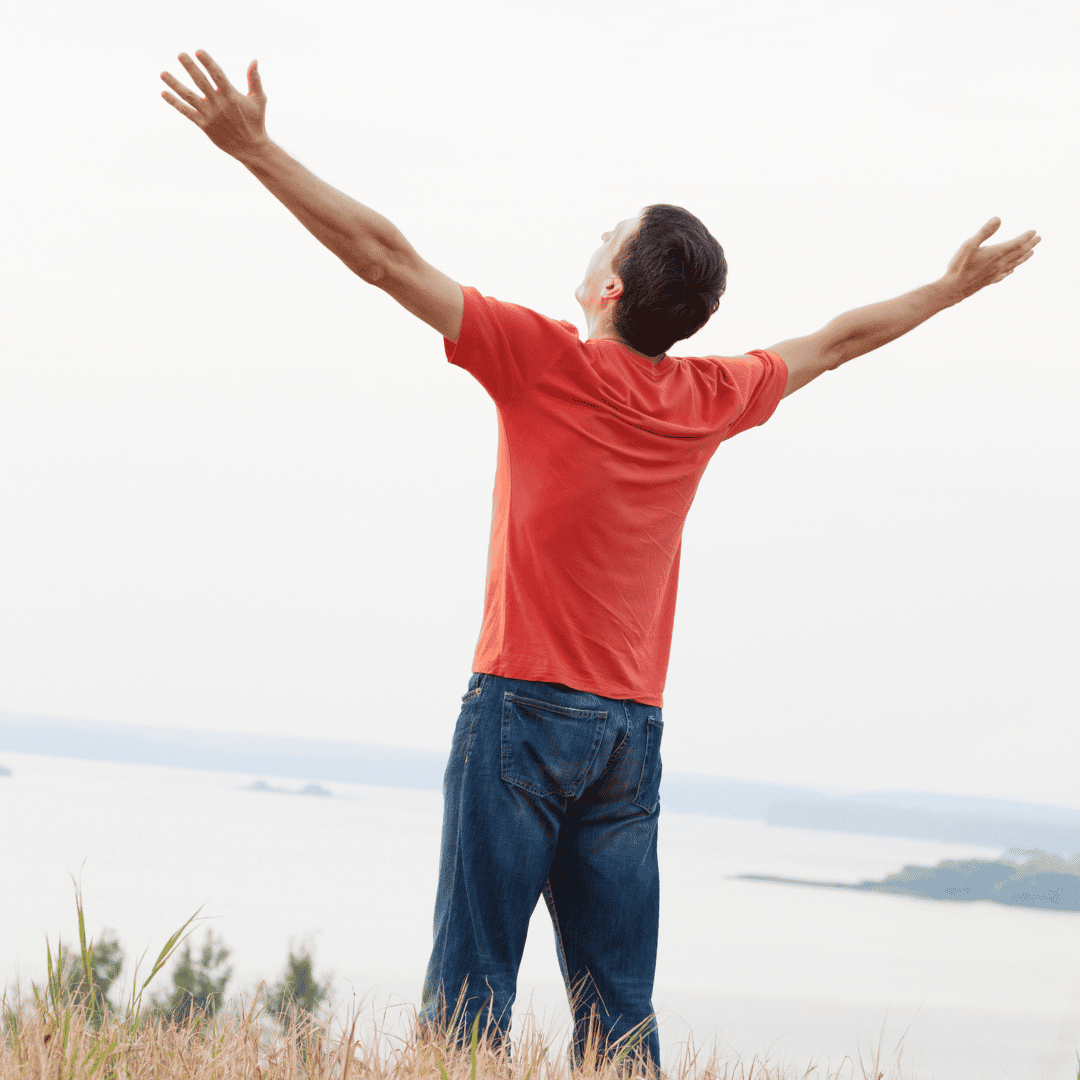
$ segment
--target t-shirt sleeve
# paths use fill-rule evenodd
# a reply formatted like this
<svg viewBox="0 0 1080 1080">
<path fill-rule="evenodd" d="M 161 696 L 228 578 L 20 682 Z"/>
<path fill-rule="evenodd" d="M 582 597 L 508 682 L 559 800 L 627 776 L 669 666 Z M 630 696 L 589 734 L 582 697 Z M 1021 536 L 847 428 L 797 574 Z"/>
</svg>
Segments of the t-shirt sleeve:
<svg viewBox="0 0 1080 1080">
<path fill-rule="evenodd" d="M 780 355 L 768 350 L 754 350 L 743 356 L 720 358 L 719 362 L 723 370 L 724 381 L 733 384 L 742 407 L 733 418 L 725 434 L 725 439 L 766 422 L 774 412 L 785 391 L 788 377 L 787 367 Z"/>
<path fill-rule="evenodd" d="M 513 400 L 578 341 L 577 331 L 571 324 L 555 321 L 527 308 L 482 296 L 474 287 L 463 287 L 464 309 L 460 334 L 456 343 L 443 339 L 448 361 L 470 372 L 484 387 L 497 404 Z"/>
</svg>

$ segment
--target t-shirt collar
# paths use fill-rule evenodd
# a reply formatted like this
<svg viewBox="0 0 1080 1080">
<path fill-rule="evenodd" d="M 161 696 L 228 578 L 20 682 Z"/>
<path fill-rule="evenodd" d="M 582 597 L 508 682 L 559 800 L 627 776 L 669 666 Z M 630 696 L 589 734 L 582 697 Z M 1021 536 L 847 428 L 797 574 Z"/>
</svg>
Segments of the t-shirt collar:
<svg viewBox="0 0 1080 1080">
<path fill-rule="evenodd" d="M 609 338 L 589 338 L 586 344 L 600 345 L 601 344 L 618 349 L 623 354 L 628 356 L 634 361 L 648 369 L 659 373 L 667 369 L 671 363 L 671 357 L 666 353 L 655 363 L 647 357 L 637 352 L 622 342 Z"/>
</svg>

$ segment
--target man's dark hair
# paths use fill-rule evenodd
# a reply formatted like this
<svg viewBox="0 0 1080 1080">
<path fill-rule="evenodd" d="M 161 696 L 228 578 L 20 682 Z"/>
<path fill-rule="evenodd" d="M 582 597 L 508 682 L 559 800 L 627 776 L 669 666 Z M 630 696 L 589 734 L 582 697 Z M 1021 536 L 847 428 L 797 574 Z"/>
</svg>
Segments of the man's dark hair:
<svg viewBox="0 0 1080 1080">
<path fill-rule="evenodd" d="M 614 310 L 614 328 L 627 345 L 649 357 L 665 353 L 675 342 L 687 338 L 700 329 L 717 309 L 726 285 L 727 266 L 722 247 L 697 217 L 680 207 L 658 203 L 645 209 L 638 229 L 622 247 L 613 269 L 623 283 L 623 292 Z"/>
</svg>

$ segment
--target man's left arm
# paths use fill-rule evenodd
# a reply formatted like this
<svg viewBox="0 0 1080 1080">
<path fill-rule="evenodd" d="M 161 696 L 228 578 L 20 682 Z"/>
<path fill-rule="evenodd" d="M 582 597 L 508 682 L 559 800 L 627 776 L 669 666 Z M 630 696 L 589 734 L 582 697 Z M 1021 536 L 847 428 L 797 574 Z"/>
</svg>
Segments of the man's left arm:
<svg viewBox="0 0 1080 1080">
<path fill-rule="evenodd" d="M 849 360 L 874 350 L 903 335 L 935 314 L 965 299 L 986 286 L 1001 281 L 1032 255 L 1041 238 L 1032 230 L 1004 243 L 988 247 L 981 246 L 1000 227 L 1000 219 L 993 218 L 959 249 L 942 278 L 896 298 L 851 311 L 839 316 L 815 334 L 782 342 L 770 348 L 784 360 L 789 372 L 784 398 L 826 371 L 833 370 Z"/>
</svg>

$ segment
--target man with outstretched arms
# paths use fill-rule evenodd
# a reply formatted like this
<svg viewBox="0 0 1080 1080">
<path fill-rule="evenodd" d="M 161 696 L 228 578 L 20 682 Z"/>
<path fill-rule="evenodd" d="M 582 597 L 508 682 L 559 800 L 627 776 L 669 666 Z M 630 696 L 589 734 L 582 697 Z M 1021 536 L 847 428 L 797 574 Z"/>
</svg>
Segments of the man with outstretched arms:
<svg viewBox="0 0 1080 1080">
<path fill-rule="evenodd" d="M 361 279 L 383 290 L 443 336 L 448 361 L 470 372 L 494 399 L 500 424 L 483 622 L 445 773 L 441 863 L 435 908 L 434 945 L 423 990 L 422 1022 L 467 1030 L 482 1013 L 496 1043 L 506 1036 L 529 919 L 541 895 L 547 904 L 575 1020 L 572 1057 L 580 1062 L 591 1013 L 605 1053 L 623 1039 L 656 1070 L 661 1060 L 652 1004 L 659 906 L 656 842 L 661 768 L 662 698 L 671 640 L 683 524 L 703 471 L 721 442 L 770 418 L 780 400 L 822 374 L 895 339 L 947 307 L 1006 277 L 1031 256 L 1039 238 L 1032 230 L 1002 244 L 983 246 L 1001 223 L 994 218 L 961 247 L 940 279 L 897 298 L 846 313 L 813 334 L 739 356 L 673 357 L 667 349 L 701 329 L 718 307 L 727 272 L 722 248 L 698 219 L 678 206 L 652 205 L 605 232 L 576 292 L 589 333 L 583 342 L 574 326 L 483 295 L 430 266 L 388 220 L 321 181 L 269 139 L 264 126 L 266 100 L 256 63 L 249 65 L 247 95 L 234 88 L 210 55 L 178 56 L 196 90 L 165 72 L 165 99 L 245 167 Z"/>
</svg>

